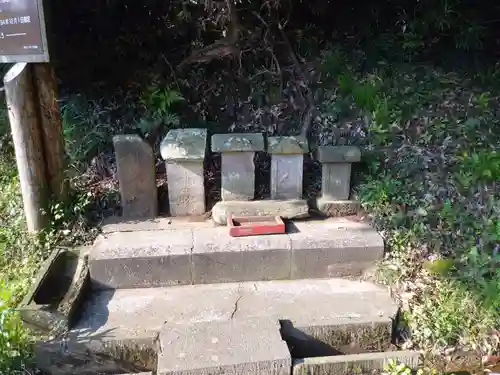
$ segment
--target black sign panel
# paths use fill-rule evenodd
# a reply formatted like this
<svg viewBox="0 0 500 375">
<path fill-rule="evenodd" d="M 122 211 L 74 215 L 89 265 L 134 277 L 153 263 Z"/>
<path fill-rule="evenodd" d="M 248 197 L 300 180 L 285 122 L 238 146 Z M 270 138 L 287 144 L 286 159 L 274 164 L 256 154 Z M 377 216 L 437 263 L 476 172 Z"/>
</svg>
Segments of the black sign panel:
<svg viewBox="0 0 500 375">
<path fill-rule="evenodd" d="M 0 62 L 47 62 L 48 58 L 42 0 L 0 0 Z"/>
</svg>

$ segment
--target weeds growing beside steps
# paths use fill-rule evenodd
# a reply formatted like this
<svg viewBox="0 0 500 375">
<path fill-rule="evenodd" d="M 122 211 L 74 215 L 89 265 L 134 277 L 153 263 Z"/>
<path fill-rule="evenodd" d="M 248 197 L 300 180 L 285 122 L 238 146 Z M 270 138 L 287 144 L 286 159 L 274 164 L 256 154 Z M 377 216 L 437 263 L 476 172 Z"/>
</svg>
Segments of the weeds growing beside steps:
<svg viewBox="0 0 500 375">
<path fill-rule="evenodd" d="M 500 341 L 500 207 L 499 194 L 500 173 L 498 147 L 500 143 L 499 121 L 497 117 L 499 88 L 487 84 L 487 77 L 471 74 L 446 73 L 431 67 L 405 65 L 388 68 L 384 66 L 372 73 L 364 75 L 346 69 L 342 74 L 337 92 L 347 111 L 339 117 L 345 121 L 355 114 L 362 119 L 356 141 L 364 147 L 368 164 L 368 176 L 358 189 L 362 205 L 371 215 L 377 228 L 383 233 L 390 250 L 381 267 L 381 277 L 397 290 L 413 335 L 407 344 L 440 352 L 446 349 L 464 347 L 486 353 L 498 351 Z"/>
<path fill-rule="evenodd" d="M 69 246 L 84 243 L 94 237 L 95 229 L 90 228 L 87 217 L 89 209 L 94 208 L 93 202 L 95 197 L 92 192 L 78 190 L 74 192 L 70 206 L 52 205 L 51 210 L 52 221 L 49 230 L 37 236 L 28 235 L 25 228 L 24 215 L 16 163 L 10 139 L 10 133 L 4 107 L 0 107 L 0 172 L 0 336 L 0 374 L 26 374 L 37 373 L 32 367 L 31 347 L 35 337 L 23 327 L 20 318 L 15 309 L 30 287 L 42 261 L 49 256 L 53 248 L 58 245 Z"/>
</svg>

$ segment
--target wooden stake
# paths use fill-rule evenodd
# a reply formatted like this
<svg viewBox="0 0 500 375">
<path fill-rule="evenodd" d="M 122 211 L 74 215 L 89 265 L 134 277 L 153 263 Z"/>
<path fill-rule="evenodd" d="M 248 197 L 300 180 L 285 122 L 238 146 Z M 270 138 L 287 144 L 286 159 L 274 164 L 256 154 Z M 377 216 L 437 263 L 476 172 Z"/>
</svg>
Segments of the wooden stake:
<svg viewBox="0 0 500 375">
<path fill-rule="evenodd" d="M 55 74 L 52 65 L 48 63 L 34 63 L 33 67 L 34 81 L 38 97 L 43 144 L 48 180 L 53 200 L 60 202 L 65 201 L 68 194 L 68 184 L 65 177 L 66 167 L 62 120 L 60 108 L 58 101 L 58 89 Z"/>
<path fill-rule="evenodd" d="M 47 182 L 40 126 L 40 121 L 38 115 L 34 85 L 30 67 L 27 63 L 16 63 L 7 73 L 4 78 L 5 93 L 19 176 L 28 232 L 35 233 L 46 228 L 48 216 L 46 211 L 47 205 Z"/>
</svg>

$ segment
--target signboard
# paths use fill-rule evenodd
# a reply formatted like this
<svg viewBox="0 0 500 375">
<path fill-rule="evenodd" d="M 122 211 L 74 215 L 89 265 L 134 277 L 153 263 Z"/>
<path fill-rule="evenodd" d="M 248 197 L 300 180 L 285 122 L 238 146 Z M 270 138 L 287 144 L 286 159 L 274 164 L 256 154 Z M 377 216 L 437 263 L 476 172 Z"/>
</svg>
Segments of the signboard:
<svg viewBox="0 0 500 375">
<path fill-rule="evenodd" d="M 42 0 L 0 0 L 0 63 L 25 62 L 49 62 L 49 57 L 47 43 Z"/>
</svg>

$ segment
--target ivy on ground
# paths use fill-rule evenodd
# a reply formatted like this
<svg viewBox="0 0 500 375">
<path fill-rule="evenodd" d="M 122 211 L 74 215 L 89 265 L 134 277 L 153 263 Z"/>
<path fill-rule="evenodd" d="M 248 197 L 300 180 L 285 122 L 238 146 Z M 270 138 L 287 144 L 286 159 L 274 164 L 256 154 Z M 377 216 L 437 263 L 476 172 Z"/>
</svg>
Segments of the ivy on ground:
<svg viewBox="0 0 500 375">
<path fill-rule="evenodd" d="M 469 72 L 443 72 L 431 66 L 417 66 L 408 64 L 392 65 L 384 64 L 370 73 L 361 73 L 347 64 L 337 84 L 335 116 L 342 125 L 351 130 L 352 141 L 364 148 L 367 174 L 358 189 L 361 203 L 385 238 L 389 249 L 380 269 L 380 278 L 394 287 L 405 309 L 412 336 L 407 346 L 425 348 L 439 352 L 454 347 L 474 349 L 483 352 L 493 352 L 499 349 L 500 336 L 500 155 L 497 150 L 500 144 L 498 105 L 500 97 L 500 88 L 485 83 L 486 77 Z"/>
</svg>

